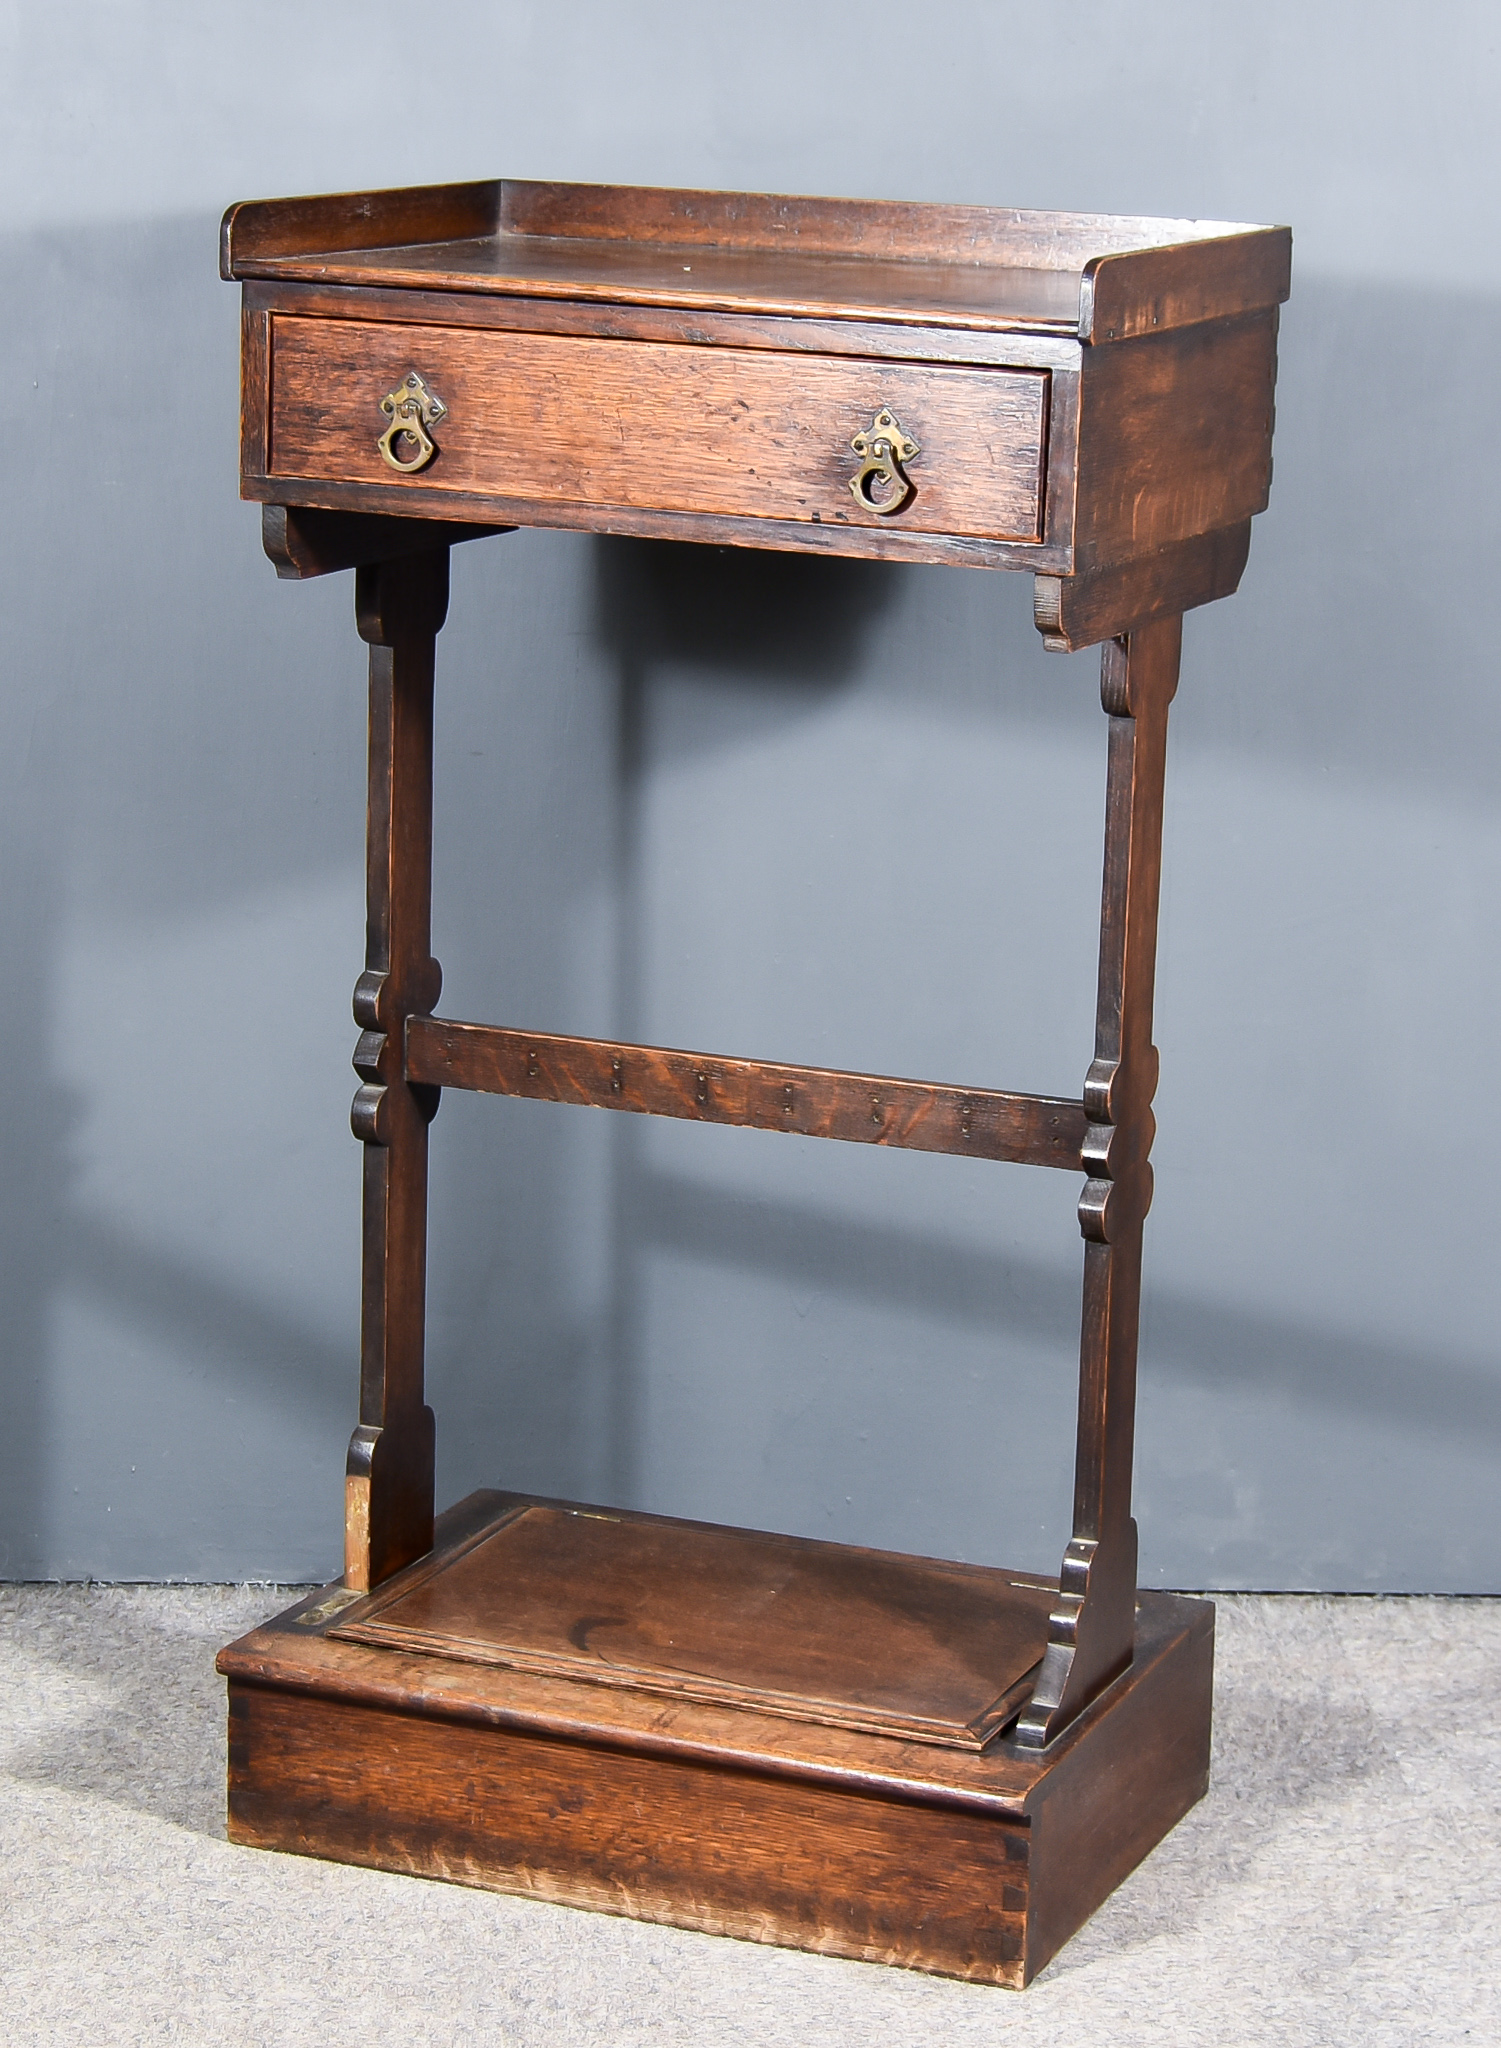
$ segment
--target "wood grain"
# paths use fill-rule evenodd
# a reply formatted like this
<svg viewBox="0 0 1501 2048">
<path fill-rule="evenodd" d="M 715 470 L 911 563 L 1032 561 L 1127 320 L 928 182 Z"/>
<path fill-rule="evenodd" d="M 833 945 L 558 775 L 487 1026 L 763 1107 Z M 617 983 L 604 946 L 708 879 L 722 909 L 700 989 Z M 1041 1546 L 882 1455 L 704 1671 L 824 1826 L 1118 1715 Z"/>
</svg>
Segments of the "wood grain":
<svg viewBox="0 0 1501 2048">
<path fill-rule="evenodd" d="M 686 511 L 1017 539 L 1039 537 L 1047 379 L 1045 373 L 770 356 L 765 353 L 530 334 L 509 334 L 277 316 L 274 328 L 270 474 L 275 478 L 324 477 L 382 484 L 391 474 L 379 455 L 380 399 L 414 368 L 442 398 L 449 414 L 435 433 L 440 454 L 410 483 L 414 501 L 452 490 L 594 506 L 673 506 Z M 915 498 L 890 521 L 857 506 L 848 486 L 860 465 L 849 444 L 883 406 L 893 410 L 922 450 L 910 467 Z"/>
<path fill-rule="evenodd" d="M 1019 1987 L 1204 1791 L 1214 1610 L 1206 1604 L 1145 1592 L 1136 1661 L 1045 1753 L 1000 1740 L 979 1752 L 696 1701 L 344 1640 L 336 1588 L 324 1590 L 220 1653 L 230 1684 L 230 1837 L 239 1842 L 363 1863 L 728 1934 Z M 432 1585 L 469 1539 L 521 1497 L 483 1495 L 441 1519 L 438 1559 L 403 1576 Z"/>
<path fill-rule="evenodd" d="M 657 1695 L 386 1647 L 379 1649 L 339 1639 L 331 1633 L 362 1598 L 339 1582 L 316 1591 L 221 1652 L 216 1669 L 234 1679 L 392 1709 L 419 1698 L 425 1714 L 480 1726 L 546 1732 L 582 1744 L 598 1743 L 651 1755 L 684 1755 L 768 1774 L 806 1776 L 847 1790 L 949 1804 L 1005 1818 L 1024 1818 L 1039 1784 L 1107 1712 L 1113 1716 L 1118 1686 L 1111 1686 L 1042 1752 L 1006 1737 L 977 1752 L 722 1705 L 688 1700 L 667 1704 Z M 1143 1590 L 1131 1684 L 1139 1683 L 1182 1639 L 1212 1625 L 1211 1603 Z M 449 1554 L 494 1522 L 507 1508 L 532 1502 L 536 1496 L 485 1489 L 470 1495 L 435 1519 L 434 1553 Z M 1015 1571 L 1011 1579 L 1051 1589 L 1057 1581 Z M 551 1499 L 537 1504 L 566 1508 L 581 1504 Z"/>
<path fill-rule="evenodd" d="M 1192 537 L 1110 568 L 1064 577 L 1038 575 L 1035 588 L 1034 616 L 1048 650 L 1072 651 L 1118 637 L 1156 620 L 1181 616 L 1185 612 L 1235 593 L 1249 555 L 1251 524 L 1247 519 L 1235 526 Z"/>
<path fill-rule="evenodd" d="M 222 218 L 220 234 L 220 275 L 227 279 L 252 275 L 256 263 L 272 256 L 288 257 L 319 250 L 353 251 L 397 244 L 484 235 L 497 226 L 501 200 L 500 181 L 483 182 L 280 199 L 231 205 Z"/>
<path fill-rule="evenodd" d="M 1237 526 L 1265 508 L 1270 485 L 1272 412 L 1276 362 L 1276 313 L 1272 311 L 1085 351 L 1081 376 L 1074 570 L 1088 572 L 1153 553 L 1184 539 Z"/>
<path fill-rule="evenodd" d="M 361 1080 L 350 1116 L 355 1134 L 364 1143 L 360 1410 L 345 1464 L 345 1576 L 350 1587 L 375 1586 L 432 1546 L 435 1421 L 424 1400 L 427 1131 L 437 1098 L 410 1085 L 402 1069 L 403 1022 L 413 1009 L 430 1010 L 441 988 L 441 972 L 430 952 L 433 689 L 435 641 L 447 615 L 449 552 L 444 547 L 356 571 L 356 623 L 370 649 L 366 965 L 354 989 L 354 1020 L 362 1027 L 353 1062 Z"/>
<path fill-rule="evenodd" d="M 240 458 L 242 474 L 264 474 L 269 458 L 270 390 L 270 314 L 247 303 L 242 306 L 241 323 L 240 420 Z"/>
<path fill-rule="evenodd" d="M 1138 1612 L 1136 1659 L 1130 1671 L 1097 1700 L 1098 1720 L 1086 1709 L 1079 1742 L 1057 1741 L 1049 1768 L 1032 1789 L 1027 1804 L 1030 1823 L 1027 1958 L 1029 1976 L 1036 1974 L 1142 1861 L 1145 1853 L 1203 1797 L 1209 1786 L 1214 1654 L 1214 1609 L 1207 1600 L 1180 1604 L 1198 1612 L 1162 1662 L 1154 1595 L 1142 1592 Z"/>
<path fill-rule="evenodd" d="M 556 334 L 815 354 L 1041 369 L 1078 369 L 1084 349 L 1075 337 L 1027 332 L 991 332 L 964 328 L 771 313 L 487 295 L 475 291 L 274 281 L 249 281 L 244 288 L 245 304 L 254 311 L 329 319 L 364 318 L 380 322 Z"/>
<path fill-rule="evenodd" d="M 1289 297 L 1291 278 L 1291 234 L 1285 228 L 1182 243 L 1175 246 L 1137 249 L 1092 257 L 1083 271 L 1079 333 L 1082 339 L 1098 344 L 1200 324 L 1279 305 Z"/>
<path fill-rule="evenodd" d="M 572 299 L 947 323 L 994 331 L 1052 331 L 1095 341 L 1231 315 L 1287 297 L 1288 231 L 1230 223 L 883 202 L 496 181 L 477 185 L 246 204 L 229 210 L 221 233 L 224 276 L 310 278 L 355 285 L 391 284 Z"/>
<path fill-rule="evenodd" d="M 904 530 L 897 519 L 880 529 L 851 520 L 848 524 L 680 511 L 662 507 L 599 506 L 452 491 L 443 495 L 440 504 L 449 521 L 470 520 L 483 526 L 537 527 L 894 562 L 945 564 L 965 568 L 1043 570 L 1066 574 L 1073 554 L 1066 545 L 1013 542 Z M 327 479 L 276 479 L 243 475 L 240 496 L 251 500 L 395 517 L 431 516 L 437 499 L 421 495 L 420 478 L 404 484 L 393 476 L 391 484 L 345 483 Z"/>
<path fill-rule="evenodd" d="M 855 1798 L 814 1783 L 725 1772 L 695 1762 L 650 1760 L 606 1749 L 436 1724 L 407 1712 L 394 1713 L 234 1686 L 230 1706 L 230 1837 L 232 1841 L 466 1883 L 708 1932 L 1019 1987 L 1024 1980 L 1026 1829 L 1012 1823 L 866 1795 Z"/>
<path fill-rule="evenodd" d="M 337 1619 L 336 1638 L 630 1688 L 677 1700 L 709 1700 L 794 1718 L 981 1752 L 1026 1698 L 1046 1640 L 1052 1589 L 1001 1571 L 611 1509 L 523 1501 L 506 1507 L 466 1544 L 417 1562 Z"/>
<path fill-rule="evenodd" d="M 1079 1170 L 1085 1121 L 1081 1102 L 950 1086 L 472 1024 L 414 1014 L 407 1024 L 406 1074 L 419 1083 L 868 1143 Z"/>
<path fill-rule="evenodd" d="M 706 314 L 716 312 L 944 325 L 985 334 L 1014 333 L 1075 338 L 1079 319 L 1079 278 L 1059 270 L 868 261 L 796 253 L 774 261 L 732 249 L 658 246 L 613 241 L 537 240 L 503 235 L 367 251 L 347 256 L 307 256 L 265 261 L 251 274 L 290 280 L 309 279 L 365 287 L 463 291 L 614 306 L 680 308 Z"/>
<path fill-rule="evenodd" d="M 374 564 L 512 530 L 502 526 L 485 526 L 434 519 L 406 519 L 267 504 L 262 507 L 263 548 L 282 579 L 302 580 Z"/>
<path fill-rule="evenodd" d="M 898 201 L 504 180 L 497 230 L 507 235 L 733 249 L 782 259 L 794 254 L 904 263 L 1073 271 L 1102 254 L 1268 232 L 1234 223 Z"/>
<path fill-rule="evenodd" d="M 1233 590 L 1269 479 L 1277 306 L 1288 287 L 1287 231 L 1202 222 L 499 182 L 254 204 L 225 216 L 224 270 L 243 279 L 242 494 L 261 501 L 278 570 L 303 577 L 355 564 L 359 625 L 371 648 L 367 967 L 356 986 L 355 1129 L 365 1148 L 361 1409 L 348 1460 L 345 1579 L 220 1656 L 231 1688 L 233 1837 L 992 1982 L 1024 1983 L 1202 1792 L 1207 1768 L 1213 1612 L 1137 1589 L 1130 1492 L 1139 1297 L 1157 1066 L 1151 1031 L 1167 707 L 1177 678 L 1182 611 Z M 1100 640 L 1109 758 L 1095 1056 L 1078 1103 L 499 1029 L 433 1018 L 442 978 L 430 953 L 432 669 L 454 533 L 524 524 L 1037 572 L 1037 619 L 1054 646 Z M 504 1496 L 482 1496 L 433 1521 L 433 1418 L 422 1397 L 428 1123 L 444 1085 L 1079 1169 L 1085 1253 L 1073 1530 L 1057 1582 Z M 850 437 L 886 405 L 920 444 L 911 505 L 890 521 L 854 505 Z M 379 398 L 415 368 L 447 405 L 431 469 L 404 479 L 378 462 Z"/>
<path fill-rule="evenodd" d="M 1168 711 L 1180 676 L 1182 621 L 1174 616 L 1107 643 L 1101 657 L 1101 694 L 1109 731 L 1095 1054 L 1084 1084 L 1086 1181 L 1077 1212 L 1085 1242 L 1073 1528 L 1064 1556 L 1049 1642 L 1033 1700 L 1019 1718 L 1018 1741 L 1041 1748 L 1131 1661 L 1135 1630 L 1138 1546 L 1131 1496 L 1143 1228 L 1152 1198 L 1151 1152 L 1158 1064 L 1152 1029 Z"/>
</svg>

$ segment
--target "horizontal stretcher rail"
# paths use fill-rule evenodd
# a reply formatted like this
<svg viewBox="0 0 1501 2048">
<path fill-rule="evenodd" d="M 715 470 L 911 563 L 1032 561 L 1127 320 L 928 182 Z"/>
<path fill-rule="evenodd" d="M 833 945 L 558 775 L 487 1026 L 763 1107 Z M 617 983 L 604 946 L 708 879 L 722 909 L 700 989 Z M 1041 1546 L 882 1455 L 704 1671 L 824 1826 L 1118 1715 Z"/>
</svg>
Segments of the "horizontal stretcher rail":
<svg viewBox="0 0 1501 2048">
<path fill-rule="evenodd" d="M 636 1112 L 1081 1171 L 1086 1118 L 1080 1101 L 934 1084 L 450 1021 L 416 1015 L 406 1023 L 406 1079 L 416 1083 Z"/>
</svg>

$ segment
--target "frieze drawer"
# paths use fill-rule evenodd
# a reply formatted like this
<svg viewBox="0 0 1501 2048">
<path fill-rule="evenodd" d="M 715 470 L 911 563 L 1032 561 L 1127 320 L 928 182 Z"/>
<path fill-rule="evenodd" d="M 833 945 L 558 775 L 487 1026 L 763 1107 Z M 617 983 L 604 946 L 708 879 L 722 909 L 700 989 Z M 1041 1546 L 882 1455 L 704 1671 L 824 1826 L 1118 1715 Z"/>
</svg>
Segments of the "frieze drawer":
<svg viewBox="0 0 1501 2048">
<path fill-rule="evenodd" d="M 441 511 L 445 497 L 597 509 L 672 506 L 683 512 L 1026 542 L 1042 538 L 1049 376 L 1046 370 L 924 364 L 622 339 L 276 315 L 271 324 L 269 477 L 280 480 L 397 487 L 410 494 L 410 509 Z"/>
</svg>

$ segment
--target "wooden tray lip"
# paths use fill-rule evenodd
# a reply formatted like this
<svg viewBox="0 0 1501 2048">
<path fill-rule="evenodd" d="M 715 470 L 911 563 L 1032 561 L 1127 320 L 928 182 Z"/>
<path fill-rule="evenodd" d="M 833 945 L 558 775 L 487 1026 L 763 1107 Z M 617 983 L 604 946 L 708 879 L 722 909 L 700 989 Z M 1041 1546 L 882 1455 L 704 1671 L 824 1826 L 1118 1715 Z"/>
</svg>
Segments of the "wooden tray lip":
<svg viewBox="0 0 1501 2048">
<path fill-rule="evenodd" d="M 1051 257 L 1027 266 L 1074 270 L 1098 255 L 1267 231 L 1266 224 L 1001 207 L 990 205 L 591 183 L 503 179 L 497 182 L 500 200 L 496 228 L 511 235 L 545 238 L 638 239 L 637 220 L 653 216 L 676 229 L 659 237 L 661 246 L 728 246 L 778 253 L 789 235 L 820 255 L 840 254 L 867 261 L 862 239 L 871 232 L 893 241 L 920 239 L 923 250 L 904 256 L 881 253 L 876 260 L 932 261 L 928 247 L 954 250 L 956 238 L 973 251 L 970 262 L 1015 268 L 1011 252 L 1021 237 L 1044 238 Z"/>
<path fill-rule="evenodd" d="M 1001 1580 L 1021 1590 L 1056 1597 L 1056 1583 L 1046 1578 L 967 1564 L 662 1515 L 525 1496 L 501 1496 L 496 1513 L 454 1544 L 427 1554 L 341 1612 L 327 1632 L 338 1640 L 625 1690 L 670 1700 L 753 1709 L 757 1713 L 976 1752 L 983 1751 L 1009 1725 L 1031 1694 L 1041 1656 L 980 1707 L 967 1724 L 919 1714 L 855 1706 L 825 1696 L 681 1674 L 669 1676 L 646 1665 L 600 1666 L 579 1657 L 510 1645 L 485 1648 L 444 1633 L 382 1620 L 387 1611 L 535 1510 L 579 1519 L 725 1537 L 749 1545 L 806 1556 L 810 1549 L 924 1572 L 936 1579 L 959 1580 L 990 1590 Z"/>
<path fill-rule="evenodd" d="M 1290 231 L 1255 223 L 638 187 L 496 180 L 467 186 L 410 188 L 238 203 L 227 210 L 221 228 L 221 270 L 224 277 L 300 279 L 727 311 L 745 311 L 1090 336 L 1093 283 L 1102 267 L 1175 253 L 1241 244 L 1248 271 L 1260 274 L 1254 302 L 1273 305 L 1288 296 Z M 1071 310 L 1041 314 L 964 306 L 953 279 L 1005 272 L 1058 275 L 1078 281 Z M 675 259 L 694 250 L 733 254 L 747 273 L 736 289 L 705 290 L 683 283 L 689 271 Z M 589 260 L 618 259 L 624 247 L 663 259 L 672 283 L 588 277 Z M 882 272 L 932 281 L 912 304 L 890 304 L 877 289 Z M 526 275 L 527 248 L 575 254 L 574 275 Z M 451 265 L 403 266 L 359 260 L 442 245 L 453 253 Z M 519 260 L 513 271 L 488 275 L 475 258 L 488 246 Z M 814 293 L 798 292 L 795 281 L 812 263 L 823 267 Z"/>
<path fill-rule="evenodd" d="M 666 250 L 715 247 L 778 255 L 815 254 L 824 259 L 1081 271 L 1100 257 L 1249 236 L 1286 236 L 1291 230 L 1272 224 L 1189 217 L 1149 216 L 707 189 L 499 179 L 468 184 L 379 188 L 232 203 L 223 217 L 227 257 L 238 266 L 295 254 L 331 255 L 366 249 L 421 245 L 430 240 L 488 239 L 635 243 Z M 410 216 L 424 204 L 469 228 L 468 235 L 383 233 L 383 219 L 399 207 Z M 299 218 L 341 237 L 301 247 L 275 233 L 282 223 L 294 234 Z M 889 246 L 875 254 L 862 244 L 869 233 L 885 233 Z M 640 222 L 654 217 L 670 231 L 642 234 Z"/>
</svg>

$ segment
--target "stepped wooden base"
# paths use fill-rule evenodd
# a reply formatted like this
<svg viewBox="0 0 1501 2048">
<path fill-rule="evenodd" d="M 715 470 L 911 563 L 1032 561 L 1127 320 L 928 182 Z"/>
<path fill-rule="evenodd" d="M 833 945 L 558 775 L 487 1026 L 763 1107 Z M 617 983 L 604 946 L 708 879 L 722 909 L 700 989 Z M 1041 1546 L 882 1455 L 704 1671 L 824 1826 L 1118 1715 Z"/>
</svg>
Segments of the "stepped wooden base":
<svg viewBox="0 0 1501 2048">
<path fill-rule="evenodd" d="M 1020 1749 L 1006 1734 L 1041 1653 L 1051 1588 L 1034 1577 L 497 1494 L 476 1494 L 440 1520 L 435 1551 L 366 1597 L 326 1588 L 220 1653 L 230 1713 L 229 1834 L 236 1842 L 466 1883 L 690 1928 L 1021 1987 L 1201 1796 L 1207 1785 L 1213 1650 L 1211 1603 L 1143 1592 L 1133 1665 L 1044 1752 Z"/>
</svg>

